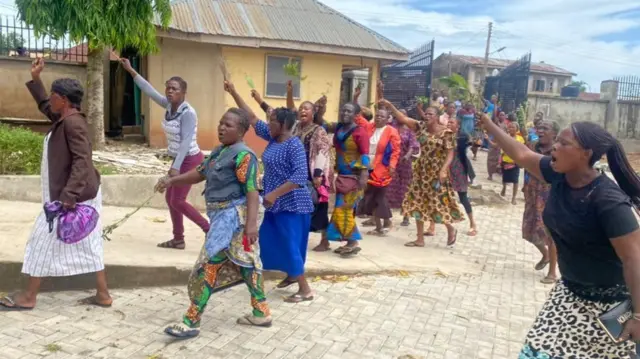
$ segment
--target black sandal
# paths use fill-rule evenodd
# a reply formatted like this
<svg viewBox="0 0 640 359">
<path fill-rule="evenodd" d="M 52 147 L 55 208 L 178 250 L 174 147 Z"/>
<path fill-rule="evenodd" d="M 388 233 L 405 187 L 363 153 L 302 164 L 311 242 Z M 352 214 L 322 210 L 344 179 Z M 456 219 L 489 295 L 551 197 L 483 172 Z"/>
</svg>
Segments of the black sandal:
<svg viewBox="0 0 640 359">
<path fill-rule="evenodd" d="M 354 257 L 361 251 L 361 247 L 357 246 L 359 247 L 346 247 L 348 248 L 347 250 L 340 253 L 340 256 L 343 258 L 350 258 Z"/>
<path fill-rule="evenodd" d="M 453 236 L 453 240 L 452 241 L 448 240 L 447 245 L 447 247 L 452 248 L 455 244 L 457 241 L 457 237 L 458 233 L 457 229 L 456 229 Z"/>
<path fill-rule="evenodd" d="M 175 249 L 180 250 L 184 250 L 186 246 L 184 240 L 180 241 L 178 241 L 174 239 L 164 242 L 158 244 L 157 247 L 162 248 Z"/>
<path fill-rule="evenodd" d="M 296 281 L 298 280 L 292 280 L 288 277 L 287 277 L 279 283 L 276 287 L 276 288 L 281 289 L 287 288 L 288 287 L 298 282 Z"/>
</svg>

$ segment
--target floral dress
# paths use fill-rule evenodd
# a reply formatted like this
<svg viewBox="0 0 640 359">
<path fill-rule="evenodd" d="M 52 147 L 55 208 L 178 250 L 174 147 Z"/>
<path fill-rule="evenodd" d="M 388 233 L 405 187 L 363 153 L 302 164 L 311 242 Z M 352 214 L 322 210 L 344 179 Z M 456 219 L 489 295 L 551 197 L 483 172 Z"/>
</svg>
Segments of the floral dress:
<svg viewBox="0 0 640 359">
<path fill-rule="evenodd" d="M 522 225 L 522 238 L 537 246 L 544 245 L 546 241 L 550 242 L 551 240 L 542 219 L 542 215 L 551 189 L 551 185 L 531 175 L 525 171 L 525 183 L 523 187 L 523 191 L 525 200 L 525 206 Z M 550 155 L 550 152 L 542 152 L 536 142 L 529 146 L 535 152 L 545 155 Z"/>
<path fill-rule="evenodd" d="M 440 183 L 439 173 L 445 163 L 449 151 L 454 150 L 456 145 L 455 135 L 451 130 L 445 130 L 438 134 L 430 134 L 425 123 L 417 123 L 416 137 L 421 147 L 421 156 L 414 162 L 413 171 L 413 178 L 403 204 L 403 213 L 422 221 L 433 221 L 440 224 L 448 224 L 462 221 L 464 217 L 458 206 L 452 186 L 449 182 Z"/>
<path fill-rule="evenodd" d="M 408 160 L 403 160 L 409 152 L 416 155 L 420 152 L 420 147 L 416 139 L 414 132 L 398 124 L 396 120 L 394 120 L 391 125 L 397 129 L 400 134 L 401 140 L 401 150 L 400 159 L 396 167 L 396 170 L 392 181 L 388 188 L 387 197 L 389 204 L 392 209 L 398 208 L 402 208 L 402 204 L 409 186 L 412 180 L 412 167 L 413 157 Z"/>
</svg>

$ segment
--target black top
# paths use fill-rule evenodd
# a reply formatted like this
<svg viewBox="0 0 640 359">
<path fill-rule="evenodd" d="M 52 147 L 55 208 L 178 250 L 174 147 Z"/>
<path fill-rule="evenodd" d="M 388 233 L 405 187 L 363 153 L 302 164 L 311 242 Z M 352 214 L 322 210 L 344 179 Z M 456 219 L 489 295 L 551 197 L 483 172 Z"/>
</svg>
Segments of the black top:
<svg viewBox="0 0 640 359">
<path fill-rule="evenodd" d="M 564 174 L 557 173 L 551 167 L 551 157 L 545 156 L 540 162 L 540 169 L 545 180 L 552 185 L 543 215 L 543 221 L 557 246 L 559 267 L 563 279 L 586 286 L 605 287 L 612 287 L 625 284 L 623 274 L 622 264 L 612 245 L 611 240 L 631 233 L 639 228 L 631 206 L 630 198 L 622 191 L 614 181 L 605 175 L 601 175 L 584 187 L 576 189 L 570 187 L 566 181 Z"/>
</svg>

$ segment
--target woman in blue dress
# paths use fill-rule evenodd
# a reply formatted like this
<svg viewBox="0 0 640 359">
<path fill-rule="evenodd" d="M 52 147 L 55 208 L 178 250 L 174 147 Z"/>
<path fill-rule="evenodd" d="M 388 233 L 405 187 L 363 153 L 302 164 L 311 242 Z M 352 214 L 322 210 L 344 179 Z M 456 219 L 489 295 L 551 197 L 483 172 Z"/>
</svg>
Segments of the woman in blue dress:
<svg viewBox="0 0 640 359">
<path fill-rule="evenodd" d="M 304 269 L 310 228 L 311 214 L 314 209 L 310 191 L 307 187 L 308 177 L 308 168 L 305 150 L 301 140 L 292 134 L 292 129 L 297 119 L 296 111 L 285 108 L 277 108 L 270 112 L 268 123 L 258 119 L 251 109 L 237 92 L 231 82 L 225 81 L 225 90 L 232 96 L 239 107 L 249 112 L 251 124 L 258 136 L 269 142 L 262 156 L 264 167 L 264 196 L 263 201 L 266 211 L 259 232 L 259 242 L 261 249 L 261 257 L 264 269 L 286 272 L 287 276 L 278 287 L 283 288 L 286 284 L 298 282 L 298 292 L 286 298 L 286 302 L 296 303 L 313 300 L 313 293 L 304 275 Z"/>
</svg>

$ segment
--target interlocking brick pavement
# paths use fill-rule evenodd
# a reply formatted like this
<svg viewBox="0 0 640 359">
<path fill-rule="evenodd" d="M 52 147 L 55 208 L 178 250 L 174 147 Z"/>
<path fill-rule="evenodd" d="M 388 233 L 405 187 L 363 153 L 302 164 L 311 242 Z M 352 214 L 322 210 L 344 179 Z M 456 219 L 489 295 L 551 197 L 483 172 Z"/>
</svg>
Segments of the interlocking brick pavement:
<svg viewBox="0 0 640 359">
<path fill-rule="evenodd" d="M 287 304 L 281 299 L 292 292 L 274 289 L 275 282 L 266 283 L 274 320 L 273 328 L 259 329 L 235 325 L 236 319 L 250 310 L 248 293 L 242 285 L 215 295 L 205 312 L 201 336 L 191 341 L 174 342 L 162 333 L 165 326 L 179 320 L 188 303 L 186 288 L 180 287 L 113 290 L 114 307 L 110 309 L 91 308 L 74 305 L 89 292 L 62 292 L 41 294 L 36 311 L 27 312 L 0 313 L 0 359 L 29 358 L 133 358 L 137 359 L 226 358 L 431 358 L 435 359 L 472 358 L 516 358 L 525 335 L 550 288 L 539 283 L 543 273 L 532 270 L 539 257 L 533 246 L 521 239 L 522 202 L 517 206 L 507 205 L 475 208 L 480 234 L 473 238 L 464 236 L 468 223 L 457 224 L 460 234 L 456 248 L 450 251 L 443 250 L 446 241 L 444 227 L 437 226 L 438 236 L 428 238 L 426 248 L 415 248 L 415 252 L 457 253 L 471 266 L 482 269 L 466 273 L 456 270 L 457 260 L 448 268 L 443 266 L 440 271 L 352 277 L 347 280 L 314 280 L 311 284 L 317 295 L 313 303 Z M 400 228 L 392 240 L 410 237 L 414 229 Z M 364 253 L 367 249 L 366 238 L 362 243 Z M 499 185 L 483 183 L 485 188 Z"/>
</svg>

